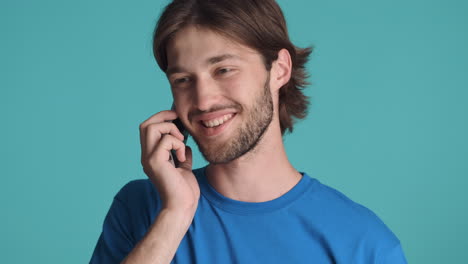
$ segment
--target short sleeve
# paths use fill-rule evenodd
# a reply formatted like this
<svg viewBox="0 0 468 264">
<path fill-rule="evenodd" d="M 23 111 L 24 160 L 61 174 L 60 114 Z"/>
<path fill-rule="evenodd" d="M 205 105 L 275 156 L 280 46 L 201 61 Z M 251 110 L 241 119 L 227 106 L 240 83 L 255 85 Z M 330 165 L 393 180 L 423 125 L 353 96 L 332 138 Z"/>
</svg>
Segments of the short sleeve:
<svg viewBox="0 0 468 264">
<path fill-rule="evenodd" d="M 134 244 L 129 227 L 131 226 L 130 221 L 131 221 L 129 211 L 125 204 L 116 197 L 115 197 L 109 210 L 104 220 L 102 232 L 98 240 L 91 259 L 90 264 L 103 264 L 120 263 L 130 252 L 133 248 Z"/>
<path fill-rule="evenodd" d="M 120 189 L 121 190 L 116 194 L 104 220 L 102 230 L 90 261 L 91 264 L 97 264 L 120 263 L 133 249 L 137 243 L 141 240 L 156 217 L 160 209 L 160 205 L 159 197 L 153 185 L 149 179 L 132 180 Z"/>
<path fill-rule="evenodd" d="M 391 250 L 380 256 L 380 261 L 377 263 L 382 264 L 407 264 L 407 261 L 404 254 L 400 243 L 395 246 Z"/>
</svg>

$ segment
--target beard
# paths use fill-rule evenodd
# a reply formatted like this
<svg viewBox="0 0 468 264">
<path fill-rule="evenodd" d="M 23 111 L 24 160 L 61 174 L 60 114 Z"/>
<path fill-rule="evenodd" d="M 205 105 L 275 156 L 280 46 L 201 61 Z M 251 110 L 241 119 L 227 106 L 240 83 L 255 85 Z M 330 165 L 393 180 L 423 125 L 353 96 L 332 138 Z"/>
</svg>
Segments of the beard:
<svg viewBox="0 0 468 264">
<path fill-rule="evenodd" d="M 233 106 L 237 109 L 242 109 L 247 118 L 239 128 L 235 132 L 233 137 L 226 142 L 218 143 L 202 142 L 194 137 L 194 139 L 198 146 L 204 158 L 212 164 L 223 164 L 228 163 L 242 156 L 252 150 L 257 146 L 273 119 L 273 103 L 269 83 L 270 75 L 269 73 L 263 89 L 248 109 L 243 108 L 239 105 Z"/>
</svg>

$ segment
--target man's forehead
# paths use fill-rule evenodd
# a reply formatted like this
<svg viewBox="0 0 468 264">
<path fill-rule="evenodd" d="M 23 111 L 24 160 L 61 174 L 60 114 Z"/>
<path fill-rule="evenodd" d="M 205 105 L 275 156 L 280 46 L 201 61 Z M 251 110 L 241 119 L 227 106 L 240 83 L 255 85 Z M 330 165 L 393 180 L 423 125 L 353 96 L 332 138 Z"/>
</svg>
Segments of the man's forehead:
<svg viewBox="0 0 468 264">
<path fill-rule="evenodd" d="M 236 59 L 240 60 L 244 58 L 258 53 L 254 50 L 243 44 L 242 44 L 235 40 L 217 32 L 206 28 L 202 28 L 193 26 L 189 26 L 177 32 L 174 36 L 168 43 L 166 47 L 168 62 L 168 66 L 172 64 L 192 62 L 195 60 L 199 63 L 213 63 L 229 59 Z"/>
</svg>

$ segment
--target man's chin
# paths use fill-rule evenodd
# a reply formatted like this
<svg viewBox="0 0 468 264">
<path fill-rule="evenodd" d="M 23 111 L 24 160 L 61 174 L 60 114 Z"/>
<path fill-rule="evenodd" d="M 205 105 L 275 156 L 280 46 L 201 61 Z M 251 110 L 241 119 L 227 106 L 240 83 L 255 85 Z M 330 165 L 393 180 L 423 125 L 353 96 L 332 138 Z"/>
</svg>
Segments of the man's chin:
<svg viewBox="0 0 468 264">
<path fill-rule="evenodd" d="M 205 159 L 206 160 L 211 164 L 216 165 L 220 165 L 227 164 L 241 157 L 228 157 L 212 156 L 206 157 L 208 156 L 203 155 Z"/>
<path fill-rule="evenodd" d="M 233 160 L 233 158 L 231 158 L 227 157 L 225 150 L 226 150 L 226 147 L 220 146 L 211 146 L 207 148 L 203 146 L 201 148 L 199 144 L 199 148 L 201 153 L 205 160 L 209 162 L 211 164 L 225 164 Z"/>
<path fill-rule="evenodd" d="M 235 154 L 236 153 L 232 153 L 232 144 L 229 144 L 229 141 L 221 142 L 216 142 L 219 140 L 210 140 L 202 139 L 203 141 L 193 138 L 198 147 L 200 152 L 206 161 L 207 161 L 211 164 L 225 164 L 231 162 L 237 158 Z"/>
</svg>

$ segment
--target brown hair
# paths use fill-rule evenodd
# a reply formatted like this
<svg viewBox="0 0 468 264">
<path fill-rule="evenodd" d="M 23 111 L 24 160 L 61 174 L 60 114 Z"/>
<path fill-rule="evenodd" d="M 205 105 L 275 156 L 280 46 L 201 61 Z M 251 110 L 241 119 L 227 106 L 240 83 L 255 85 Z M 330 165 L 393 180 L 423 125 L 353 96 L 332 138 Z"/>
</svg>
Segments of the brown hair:
<svg viewBox="0 0 468 264">
<path fill-rule="evenodd" d="M 189 25 L 195 25 L 208 28 L 216 32 L 224 35 L 258 51 L 263 57 L 266 69 L 271 70 L 272 62 L 277 59 L 279 51 L 284 48 L 289 51 L 292 61 L 292 70 L 291 79 L 279 90 L 279 114 L 280 124 L 282 135 L 288 130 L 292 132 L 295 119 L 302 119 L 306 117 L 309 100 L 302 90 L 309 84 L 306 80 L 308 76 L 305 70 L 305 64 L 313 49 L 311 46 L 303 49 L 293 45 L 289 38 L 285 19 L 280 7 L 274 0 L 173 0 L 163 11 L 154 31 L 153 50 L 155 58 L 160 68 L 165 72 L 167 68 L 166 44 L 180 30 Z"/>
</svg>

